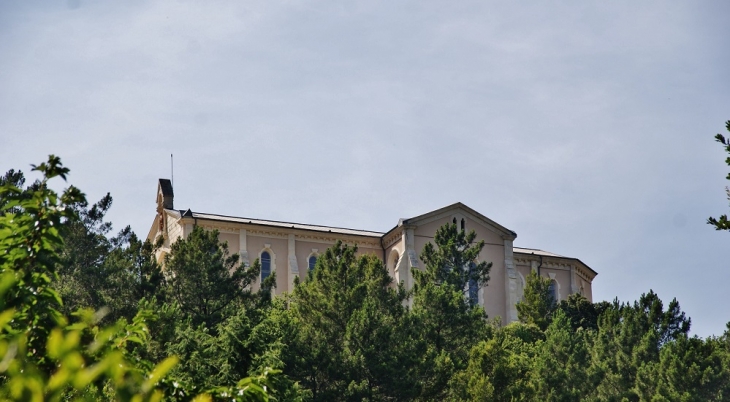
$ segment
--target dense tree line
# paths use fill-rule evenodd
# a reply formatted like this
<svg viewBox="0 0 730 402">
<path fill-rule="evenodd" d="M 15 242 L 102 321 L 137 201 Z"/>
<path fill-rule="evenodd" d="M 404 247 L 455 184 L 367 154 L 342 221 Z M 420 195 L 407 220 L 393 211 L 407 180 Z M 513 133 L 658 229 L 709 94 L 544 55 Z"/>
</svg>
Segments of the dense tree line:
<svg viewBox="0 0 730 402">
<path fill-rule="evenodd" d="M 261 269 L 258 260 L 248 267 L 218 239 L 218 233 L 196 227 L 188 237 L 175 242 L 162 267 L 154 260 L 156 244 L 141 240 L 127 227 L 115 234 L 105 215 L 113 203 L 110 194 L 91 205 L 74 186 L 59 195 L 48 188 L 47 180 L 69 172 L 55 156 L 36 168 L 45 178 L 26 187 L 23 173 L 10 170 L 0 181 L 0 396 L 4 399 L 35 400 L 190 400 L 195 396 L 224 400 L 350 401 L 730 401 L 730 328 L 722 335 L 703 339 L 689 334 L 691 322 L 675 299 L 666 304 L 652 290 L 633 302 L 590 302 L 577 294 L 557 303 L 549 290 L 549 281 L 532 272 L 528 277 L 522 301 L 517 306 L 519 322 L 503 326 L 468 297 L 470 282 L 489 287 L 490 263 L 474 263 L 485 244 L 451 223 L 441 227 L 420 255 L 426 267 L 413 273 L 414 287 L 408 290 L 393 281 L 381 260 L 371 255 L 358 255 L 356 246 L 337 243 L 322 254 L 304 280 L 296 280 L 293 292 L 272 298 L 273 275 L 255 292 L 250 290 Z M 723 216 L 709 222 L 722 230 L 727 219 Z"/>
</svg>

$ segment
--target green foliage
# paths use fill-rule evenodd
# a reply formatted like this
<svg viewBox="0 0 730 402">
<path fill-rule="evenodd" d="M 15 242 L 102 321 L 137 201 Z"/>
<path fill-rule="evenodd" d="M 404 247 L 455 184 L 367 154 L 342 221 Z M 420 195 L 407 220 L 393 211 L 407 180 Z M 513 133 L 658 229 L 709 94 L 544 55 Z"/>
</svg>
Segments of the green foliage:
<svg viewBox="0 0 730 402">
<path fill-rule="evenodd" d="M 708 224 L 715 226 L 716 230 L 730 230 L 730 221 L 725 213 L 718 218 L 710 217 L 707 221 Z M 718 133 L 715 137 L 716 141 L 722 144 L 726 152 L 730 155 L 730 138 L 726 139 L 723 135 Z M 730 199 L 730 188 L 726 186 L 726 193 L 729 201 Z M 726 128 L 729 133 L 730 131 L 730 120 L 726 122 Z M 730 167 L 730 157 L 727 157 L 725 161 Z M 726 178 L 730 181 L 730 172 Z"/>
<path fill-rule="evenodd" d="M 33 170 L 42 173 L 44 177 L 35 190 L 30 188 L 24 191 L 10 182 L 0 187 L 0 197 L 3 214 L 0 218 L 0 274 L 12 274 L 14 286 L 9 287 L 3 298 L 4 308 L 15 311 L 10 325 L 15 331 L 25 333 L 25 339 L 30 361 L 47 373 L 53 369 L 53 363 L 49 361 L 45 352 L 45 344 L 51 330 L 59 321 L 61 317 L 58 311 L 62 304 L 60 297 L 51 284 L 56 277 L 55 267 L 59 260 L 56 250 L 63 245 L 63 241 L 59 233 L 59 228 L 65 221 L 74 216 L 72 206 L 85 200 L 84 195 L 76 188 L 71 186 L 60 195 L 48 188 L 47 181 L 57 176 L 65 179 L 68 169 L 62 166 L 59 158 L 50 155 L 48 162 L 37 166 L 33 166 Z"/>
<path fill-rule="evenodd" d="M 290 375 L 311 391 L 313 400 L 325 401 L 348 400 L 369 400 L 376 401 L 412 399 L 417 391 L 409 376 L 416 352 L 405 336 L 408 330 L 404 305 L 406 293 L 402 286 L 395 286 L 381 260 L 372 255 L 356 256 L 357 249 L 338 242 L 318 258 L 315 269 L 309 272 L 306 281 L 297 281 L 290 300 L 287 324 L 295 323 L 296 328 L 290 334 L 285 356 L 286 365 L 291 368 Z"/>
<path fill-rule="evenodd" d="M 5 400 L 31 401 L 54 400 L 90 400 L 157 401 L 166 396 L 171 400 L 179 398 L 190 399 L 190 394 L 173 382 L 166 386 L 165 377 L 178 361 L 175 357 L 167 358 L 155 365 L 136 357 L 132 350 L 149 342 L 146 322 L 150 312 L 141 310 L 130 325 L 123 319 L 111 326 L 102 328 L 95 325 L 101 315 L 86 309 L 76 312 L 77 321 L 71 324 L 58 310 L 63 304 L 52 284 L 60 261 L 58 251 L 64 244 L 58 228 L 75 217 L 73 206 L 85 203 L 83 194 L 77 188 L 69 187 L 60 196 L 48 187 L 48 180 L 58 176 L 65 179 L 68 171 L 56 156 L 50 156 L 48 162 L 33 168 L 45 176 L 36 186 L 23 190 L 15 184 L 22 184 L 22 180 L 5 180 L 0 188 L 0 306 L 0 396 Z M 269 399 L 263 387 L 269 379 L 265 377 L 243 379 L 235 387 L 210 389 L 212 395 L 238 400 L 263 401 Z M 195 400 L 210 400 L 210 396 L 203 394 Z"/>
<path fill-rule="evenodd" d="M 438 229 L 434 238 L 434 244 L 428 243 L 421 254 L 421 259 L 426 265 L 425 270 L 414 270 L 413 305 L 411 317 L 417 335 L 414 341 L 422 353 L 417 369 L 417 376 L 421 390 L 420 398 L 424 400 L 442 399 L 448 392 L 448 385 L 454 373 L 466 367 L 471 348 L 486 337 L 488 330 L 485 311 L 479 306 L 471 304 L 464 291 L 471 280 L 486 287 L 491 263 L 484 261 L 477 263 L 479 254 L 485 245 L 483 241 L 475 242 L 476 232 L 458 231 L 455 224 L 447 224 Z"/>
<path fill-rule="evenodd" d="M 606 302 L 596 303 L 596 304 L 589 302 L 586 298 L 579 294 L 572 294 L 567 299 L 563 300 L 557 305 L 557 309 L 563 312 L 569 318 L 573 331 L 579 328 L 597 330 L 598 328 L 598 319 L 602 312 L 609 308 L 610 304 Z"/>
<path fill-rule="evenodd" d="M 44 177 L 24 189 L 25 176 L 13 170 L 0 178 L 0 400 L 245 401 L 351 401 L 447 400 L 460 401 L 722 401 L 730 399 L 730 327 L 723 336 L 704 339 L 689 336 L 690 322 L 675 299 L 665 305 L 652 290 L 633 303 L 592 303 L 576 294 L 556 304 L 550 291 L 550 280 L 530 273 L 522 301 L 517 306 L 520 321 L 506 326 L 487 321 L 484 309 L 471 303 L 465 292 L 471 282 L 487 286 L 491 264 L 477 259 L 485 243 L 449 224 L 441 228 L 420 256 L 426 267 L 413 271 L 414 287 L 410 292 L 393 282 L 380 259 L 372 255 L 357 256 L 357 249 L 338 243 L 318 258 L 316 268 L 288 294 L 271 299 L 272 275 L 256 293 L 248 290 L 259 274 L 260 263 L 247 267 L 219 241 L 217 232 L 195 228 L 188 238 L 175 242 L 166 260 L 165 275 L 154 259 L 155 245 L 141 241 L 127 228 L 110 238 L 111 224 L 103 220 L 112 202 L 109 194 L 90 208 L 81 192 L 72 186 L 59 195 L 48 187 L 48 180 L 69 173 L 54 156 L 36 168 Z M 725 218 L 710 222 L 721 228 Z M 729 153 L 729 142 L 718 135 Z"/>
<path fill-rule="evenodd" d="M 723 401 L 728 399 L 730 388 L 730 373 L 727 369 L 727 362 L 723 362 L 726 353 L 721 342 L 715 338 L 710 338 L 705 340 L 695 337 L 690 338 L 683 334 L 662 347 L 658 362 L 652 361 L 641 365 L 637 372 L 636 390 L 642 400 L 673 401 Z"/>
<path fill-rule="evenodd" d="M 467 367 L 463 370 L 455 374 L 449 385 L 449 400 L 460 401 L 500 401 L 530 400 L 535 392 L 531 377 L 533 362 L 538 349 L 534 341 L 535 337 L 542 336 L 540 331 L 535 327 L 519 323 L 512 323 L 506 327 L 497 329 L 492 337 L 479 343 L 471 349 Z"/>
<path fill-rule="evenodd" d="M 540 345 L 533 372 L 536 395 L 536 400 L 547 401 L 582 401 L 594 388 L 597 379 L 588 372 L 591 362 L 590 348 L 592 332 L 582 330 L 573 330 L 570 320 L 563 311 L 557 310 L 550 324 L 545 332 L 545 341 Z"/>
<path fill-rule="evenodd" d="M 112 238 L 107 237 L 112 229 L 111 223 L 103 220 L 112 204 L 112 197 L 108 194 L 89 208 L 86 202 L 80 203 L 74 207 L 75 216 L 60 228 L 65 243 L 59 252 L 61 259 L 58 269 L 58 279 L 54 285 L 58 290 L 64 301 L 63 313 L 70 314 L 79 308 L 90 307 L 95 309 L 108 308 L 110 312 L 105 319 L 107 323 L 122 317 L 129 319 L 136 313 L 138 300 L 145 297 L 162 296 L 160 289 L 162 278 L 162 271 L 155 261 L 153 245 L 149 241 L 141 242 L 128 226 Z"/>
<path fill-rule="evenodd" d="M 487 286 L 492 263 L 484 261 L 478 262 L 478 256 L 484 246 L 484 240 L 475 242 L 476 235 L 474 231 L 467 232 L 463 230 L 458 230 L 456 224 L 446 224 L 437 230 L 434 239 L 434 243 L 426 243 L 420 257 L 426 266 L 426 270 L 414 272 L 415 283 L 414 287 L 423 286 L 427 283 L 437 285 L 446 284 L 459 289 L 465 289 L 470 281 L 475 281 L 479 287 Z"/>
<path fill-rule="evenodd" d="M 170 297 L 178 304 L 185 315 L 190 318 L 193 327 L 205 323 L 208 329 L 213 329 L 229 315 L 236 304 L 252 297 L 250 286 L 258 277 L 260 269 L 258 261 L 251 267 L 246 267 L 239 259 L 239 254 L 229 254 L 227 244 L 218 242 L 218 231 L 207 231 L 197 225 L 186 239 L 181 239 L 173 243 L 170 254 L 165 258 L 166 282 Z"/>
<path fill-rule="evenodd" d="M 554 296 L 550 291 L 551 279 L 538 276 L 536 272 L 532 271 L 527 278 L 522 301 L 518 302 L 516 306 L 518 314 L 518 318 L 521 322 L 529 324 L 534 324 L 542 330 L 546 330 L 551 320 L 551 316 L 556 307 Z"/>
<path fill-rule="evenodd" d="M 596 395 L 604 400 L 620 400 L 626 398 L 633 400 L 639 397 L 637 382 L 637 374 L 642 366 L 659 363 L 661 350 L 666 344 L 687 336 L 690 326 L 690 321 L 681 310 L 675 298 L 665 311 L 662 301 L 651 291 L 632 304 L 615 302 L 599 318 L 599 330 L 596 335 L 593 349 L 594 361 L 593 368 L 602 378 L 596 388 Z"/>
</svg>

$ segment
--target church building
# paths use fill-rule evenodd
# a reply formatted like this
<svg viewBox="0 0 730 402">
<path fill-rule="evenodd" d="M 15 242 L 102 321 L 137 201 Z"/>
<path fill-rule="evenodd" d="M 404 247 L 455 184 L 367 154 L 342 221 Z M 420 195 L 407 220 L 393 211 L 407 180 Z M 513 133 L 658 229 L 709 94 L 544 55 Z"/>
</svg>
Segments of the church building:
<svg viewBox="0 0 730 402">
<path fill-rule="evenodd" d="M 147 238 L 152 242 L 161 235 L 165 242 L 156 255 L 161 263 L 173 243 L 181 237 L 186 238 L 195 226 L 218 230 L 220 240 L 227 242 L 230 253 L 239 253 L 243 262 L 250 265 L 257 257 L 261 263 L 260 281 L 272 273 L 276 273 L 276 294 L 292 291 L 295 278 L 305 279 L 308 270 L 313 269 L 318 255 L 339 240 L 346 244 L 357 245 L 359 254 L 370 253 L 382 259 L 396 282 L 402 282 L 408 290 L 414 285 L 411 271 L 425 267 L 419 256 L 425 244 L 432 241 L 437 229 L 447 223 L 455 223 L 462 229 L 476 232 L 477 239 L 486 242 L 478 260 L 492 263 L 488 286 L 466 290 L 473 301 L 484 307 L 489 317 L 501 317 L 504 324 L 517 320 L 516 303 L 521 300 L 526 278 L 530 271 L 537 271 L 540 275 L 551 279 L 554 297 L 558 301 L 566 299 L 570 294 L 579 293 L 592 302 L 592 281 L 598 273 L 578 259 L 536 249 L 515 247 L 513 243 L 518 234 L 461 203 L 457 203 L 407 219 L 400 219 L 392 229 L 382 232 L 228 216 L 174 208 L 172 183 L 167 179 L 159 179 L 157 193 L 157 213 Z"/>
</svg>

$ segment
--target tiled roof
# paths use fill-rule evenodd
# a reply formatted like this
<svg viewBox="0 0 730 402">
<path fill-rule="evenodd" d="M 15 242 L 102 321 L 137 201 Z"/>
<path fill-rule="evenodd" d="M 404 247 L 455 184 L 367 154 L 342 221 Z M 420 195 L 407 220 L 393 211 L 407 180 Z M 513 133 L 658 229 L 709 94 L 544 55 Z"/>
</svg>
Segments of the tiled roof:
<svg viewBox="0 0 730 402">
<path fill-rule="evenodd" d="M 202 213 L 183 211 L 179 211 L 187 217 L 191 212 L 193 218 L 239 223 L 270 226 L 285 228 L 290 228 L 315 231 L 329 233 L 380 238 L 385 233 L 379 232 L 344 228 L 324 226 L 286 222 L 248 218 Z"/>
</svg>

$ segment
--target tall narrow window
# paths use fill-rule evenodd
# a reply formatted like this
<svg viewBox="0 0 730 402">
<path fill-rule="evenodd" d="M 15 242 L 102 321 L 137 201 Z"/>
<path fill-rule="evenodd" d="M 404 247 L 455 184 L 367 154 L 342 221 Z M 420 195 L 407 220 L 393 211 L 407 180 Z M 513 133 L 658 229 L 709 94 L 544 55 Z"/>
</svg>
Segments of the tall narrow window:
<svg viewBox="0 0 730 402">
<path fill-rule="evenodd" d="M 314 269 L 316 264 L 317 258 L 317 257 L 313 255 L 309 257 L 308 262 L 308 268 L 310 271 Z"/>
<path fill-rule="evenodd" d="M 469 276 L 468 287 L 468 295 L 470 304 L 473 306 L 478 304 L 478 283 L 473 272 L 476 267 L 476 263 L 470 261 L 468 269 Z"/>
<path fill-rule="evenodd" d="M 465 229 L 465 220 L 463 217 L 461 220 L 461 230 L 464 231 Z"/>
<path fill-rule="evenodd" d="M 452 220 L 453 224 L 456 225 L 457 223 L 456 217 L 455 216 Z"/>
<path fill-rule="evenodd" d="M 270 252 L 265 251 L 261 253 L 261 277 L 262 281 L 268 277 L 271 273 L 271 257 L 269 253 Z"/>
</svg>

